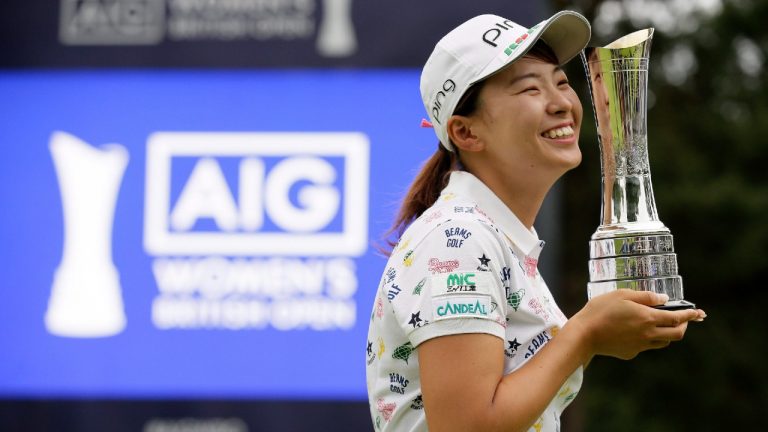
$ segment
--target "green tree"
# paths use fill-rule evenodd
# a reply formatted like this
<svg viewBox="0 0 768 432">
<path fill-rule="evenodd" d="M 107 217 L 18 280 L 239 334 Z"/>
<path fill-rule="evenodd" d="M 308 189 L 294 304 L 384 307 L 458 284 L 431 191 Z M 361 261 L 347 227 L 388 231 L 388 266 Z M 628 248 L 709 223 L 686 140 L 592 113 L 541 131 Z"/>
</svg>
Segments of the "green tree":
<svg viewBox="0 0 768 432">
<path fill-rule="evenodd" d="M 631 362 L 597 357 L 586 373 L 585 384 L 573 410 L 564 421 L 568 431 L 713 431 L 754 430 L 768 404 L 768 373 L 764 362 L 768 354 L 768 327 L 764 318 L 768 295 L 763 287 L 768 276 L 768 77 L 765 66 L 768 49 L 768 2 L 755 0 L 725 1 L 552 1 L 555 9 L 580 9 L 593 23 L 593 45 L 603 45 L 634 30 L 655 26 L 650 66 L 648 127 L 651 170 L 660 218 L 673 234 L 686 296 L 708 312 L 706 322 L 690 324 L 686 339 L 662 350 L 643 353 Z M 581 167 L 568 174 L 563 182 L 564 252 L 562 263 L 566 312 L 573 313 L 584 303 L 587 279 L 587 241 L 599 223 L 600 161 L 594 121 L 581 65 L 574 62 L 568 71 L 584 100 L 585 112 L 581 142 L 584 159 Z"/>
</svg>

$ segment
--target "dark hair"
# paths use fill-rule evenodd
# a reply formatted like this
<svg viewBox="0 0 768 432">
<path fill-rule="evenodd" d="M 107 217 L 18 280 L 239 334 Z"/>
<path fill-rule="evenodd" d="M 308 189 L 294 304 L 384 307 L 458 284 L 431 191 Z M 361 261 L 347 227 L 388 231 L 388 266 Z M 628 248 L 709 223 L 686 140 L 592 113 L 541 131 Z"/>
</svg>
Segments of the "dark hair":
<svg viewBox="0 0 768 432">
<path fill-rule="evenodd" d="M 451 172 L 462 169 L 458 149 L 451 152 L 438 141 L 438 149 L 423 165 L 405 196 L 397 216 L 392 226 L 384 235 L 387 244 L 392 248 L 408 226 L 425 211 L 435 203 L 441 192 L 447 185 Z M 469 87 L 459 101 L 453 114 L 465 116 L 469 116 L 476 112 L 481 102 L 479 98 L 480 91 L 486 81 L 484 80 Z M 559 64 L 558 58 L 552 49 L 540 39 L 530 49 L 524 56 L 540 59 L 553 64 Z M 391 251 L 382 250 L 388 256 Z"/>
</svg>

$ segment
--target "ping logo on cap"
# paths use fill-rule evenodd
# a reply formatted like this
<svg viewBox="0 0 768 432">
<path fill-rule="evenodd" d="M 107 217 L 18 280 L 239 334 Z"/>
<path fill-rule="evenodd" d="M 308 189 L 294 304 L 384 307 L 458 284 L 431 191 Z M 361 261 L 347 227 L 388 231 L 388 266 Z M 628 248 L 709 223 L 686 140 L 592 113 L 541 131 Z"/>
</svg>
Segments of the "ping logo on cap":
<svg viewBox="0 0 768 432">
<path fill-rule="evenodd" d="M 491 28 L 485 31 L 482 36 L 482 40 L 486 43 L 490 45 L 494 48 L 498 46 L 495 42 L 501 35 L 502 31 L 510 30 L 514 27 L 514 23 L 507 19 L 506 19 L 499 23 L 495 23 L 496 28 Z"/>
<path fill-rule="evenodd" d="M 431 111 L 435 121 L 439 124 L 442 124 L 440 120 L 440 110 L 442 109 L 443 105 L 442 105 L 446 98 L 448 93 L 453 93 L 456 89 L 456 83 L 450 78 L 443 82 L 442 88 L 435 96 Z"/>
</svg>

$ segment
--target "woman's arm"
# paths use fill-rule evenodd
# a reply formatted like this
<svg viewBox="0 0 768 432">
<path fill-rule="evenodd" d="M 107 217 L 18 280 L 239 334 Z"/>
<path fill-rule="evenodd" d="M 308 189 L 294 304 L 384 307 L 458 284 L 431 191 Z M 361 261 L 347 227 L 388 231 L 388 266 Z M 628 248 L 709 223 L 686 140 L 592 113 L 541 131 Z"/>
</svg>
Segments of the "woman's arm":
<svg viewBox="0 0 768 432">
<path fill-rule="evenodd" d="M 456 431 L 525 431 L 532 425 L 546 408 L 567 378 L 580 366 L 585 364 L 596 354 L 608 355 L 625 359 L 632 358 L 644 350 L 663 347 L 683 337 L 688 321 L 701 318 L 703 312 L 696 310 L 668 311 L 658 310 L 647 306 L 663 304 L 667 299 L 655 293 L 620 290 L 594 298 L 565 325 L 563 329 L 533 357 L 521 367 L 510 374 L 504 375 L 504 341 L 494 336 L 485 334 L 464 334 L 439 337 L 422 343 L 418 348 L 423 398 L 428 425 L 431 432 Z"/>
</svg>

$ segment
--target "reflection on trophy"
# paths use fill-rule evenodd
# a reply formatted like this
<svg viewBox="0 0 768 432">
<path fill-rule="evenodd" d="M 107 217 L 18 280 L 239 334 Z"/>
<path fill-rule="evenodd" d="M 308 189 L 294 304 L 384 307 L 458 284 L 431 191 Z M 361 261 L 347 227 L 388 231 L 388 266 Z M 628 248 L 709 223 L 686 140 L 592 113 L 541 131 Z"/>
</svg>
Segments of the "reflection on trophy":
<svg viewBox="0 0 768 432">
<path fill-rule="evenodd" d="M 589 298 L 617 289 L 632 289 L 668 294 L 670 301 L 661 308 L 672 309 L 693 308 L 693 304 L 684 300 L 682 279 L 679 275 L 672 234 L 658 218 L 651 181 L 648 157 L 646 121 L 648 60 L 653 32 L 652 28 L 638 31 L 625 36 L 604 47 L 588 47 L 581 54 L 586 71 L 596 120 L 601 153 L 602 187 L 601 224 L 590 240 L 590 282 L 588 286 Z"/>
<path fill-rule="evenodd" d="M 357 50 L 357 41 L 351 15 L 351 0 L 323 0 L 323 17 L 319 27 L 317 43 L 317 48 L 320 54 L 327 57 L 343 57 L 351 55 Z"/>
<path fill-rule="evenodd" d="M 97 149 L 69 134 L 55 131 L 51 138 L 50 146 L 61 191 L 64 220 L 64 250 L 61 262 L 55 273 L 53 286 L 45 319 L 47 330 L 55 335 L 73 337 L 100 337 L 111 336 L 122 331 L 125 325 L 125 318 L 118 273 L 112 261 L 111 237 L 115 205 L 122 177 L 128 161 L 128 153 L 124 147 L 114 144 Z"/>
</svg>

